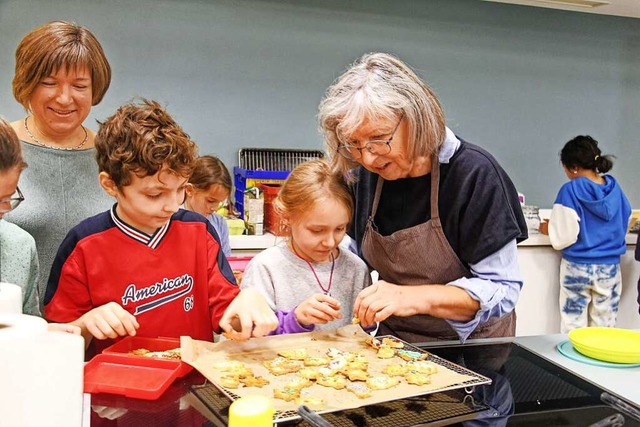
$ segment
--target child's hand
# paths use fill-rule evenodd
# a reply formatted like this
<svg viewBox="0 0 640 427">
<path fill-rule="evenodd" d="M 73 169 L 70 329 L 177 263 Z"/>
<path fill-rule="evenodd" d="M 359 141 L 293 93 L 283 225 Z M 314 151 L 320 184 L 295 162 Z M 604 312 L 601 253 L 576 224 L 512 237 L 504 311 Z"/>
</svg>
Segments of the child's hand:
<svg viewBox="0 0 640 427">
<path fill-rule="evenodd" d="M 128 335 L 134 336 L 139 325 L 135 317 L 121 306 L 115 302 L 111 302 L 93 309 L 86 313 L 74 322 L 71 323 L 78 326 L 82 329 L 82 335 L 87 338 L 87 333 L 97 339 L 102 340 L 109 338 Z"/>
<path fill-rule="evenodd" d="M 241 341 L 253 337 L 264 336 L 278 327 L 278 320 L 275 314 L 262 295 L 252 289 L 243 289 L 230 304 L 221 319 L 220 324 L 221 329 L 227 333 L 232 339 Z"/>
<path fill-rule="evenodd" d="M 342 318 L 342 315 L 339 310 L 340 308 L 340 302 L 333 298 L 323 294 L 314 294 L 296 307 L 295 314 L 298 323 L 303 326 L 308 326 L 314 324 L 325 324 L 336 319 Z"/>
</svg>

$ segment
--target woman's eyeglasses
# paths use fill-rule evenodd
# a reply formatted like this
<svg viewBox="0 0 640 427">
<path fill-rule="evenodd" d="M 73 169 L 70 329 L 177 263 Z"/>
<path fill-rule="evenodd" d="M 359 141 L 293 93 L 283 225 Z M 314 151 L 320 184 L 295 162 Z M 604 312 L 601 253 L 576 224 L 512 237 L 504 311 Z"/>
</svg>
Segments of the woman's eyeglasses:
<svg viewBox="0 0 640 427">
<path fill-rule="evenodd" d="M 337 149 L 338 154 L 349 160 L 356 161 L 362 158 L 363 150 L 376 155 L 386 155 L 392 150 L 390 145 L 398 128 L 404 117 L 404 113 L 403 112 L 398 123 L 387 140 L 372 140 L 365 143 L 363 147 L 359 147 L 347 144 L 340 144 Z"/>
<path fill-rule="evenodd" d="M 16 193 L 13 195 L 18 197 L 13 197 L 0 200 L 0 213 L 6 213 L 11 211 L 18 207 L 23 200 L 24 202 L 24 197 L 19 188 L 20 187 L 16 187 Z"/>
</svg>

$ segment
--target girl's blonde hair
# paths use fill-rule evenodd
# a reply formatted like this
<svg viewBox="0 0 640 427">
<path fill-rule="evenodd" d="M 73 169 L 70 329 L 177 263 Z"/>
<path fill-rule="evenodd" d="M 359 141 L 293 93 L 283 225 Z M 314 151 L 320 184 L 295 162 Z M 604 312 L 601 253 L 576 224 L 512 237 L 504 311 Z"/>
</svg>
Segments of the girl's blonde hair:
<svg viewBox="0 0 640 427">
<path fill-rule="evenodd" d="M 339 202 L 347 209 L 349 218 L 353 216 L 354 204 L 352 196 L 343 175 L 332 171 L 328 162 L 321 159 L 309 161 L 299 165 L 293 170 L 283 185 L 273 203 L 274 210 L 280 221 L 279 227 L 283 235 L 290 235 L 289 224 L 302 216 L 318 204 L 326 200 L 335 200 Z"/>
</svg>

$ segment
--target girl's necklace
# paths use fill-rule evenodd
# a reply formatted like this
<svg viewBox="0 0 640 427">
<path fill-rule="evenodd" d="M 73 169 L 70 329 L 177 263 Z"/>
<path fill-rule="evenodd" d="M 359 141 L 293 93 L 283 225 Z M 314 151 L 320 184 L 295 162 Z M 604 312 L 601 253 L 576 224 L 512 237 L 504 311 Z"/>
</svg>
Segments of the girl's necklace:
<svg viewBox="0 0 640 427">
<path fill-rule="evenodd" d="M 24 121 L 25 130 L 29 137 L 37 144 L 43 147 L 55 149 L 60 150 L 66 150 L 68 151 L 73 150 L 77 150 L 84 146 L 88 139 L 88 133 L 85 127 L 82 124 L 81 126 L 84 132 L 84 138 L 80 144 L 74 147 L 61 147 L 49 145 L 43 143 L 38 140 L 31 132 L 28 126 L 27 120 L 32 116 L 27 116 Z"/>
<path fill-rule="evenodd" d="M 291 247 L 296 256 L 306 262 L 313 274 L 316 280 L 319 287 L 321 288 L 325 295 L 329 295 L 330 290 L 332 285 L 332 280 L 335 264 L 335 257 L 331 251 L 331 259 L 332 263 L 329 281 L 328 286 L 325 288 L 320 281 L 316 272 L 311 263 L 307 260 L 301 257 L 296 250 L 292 241 L 291 243 Z"/>
</svg>

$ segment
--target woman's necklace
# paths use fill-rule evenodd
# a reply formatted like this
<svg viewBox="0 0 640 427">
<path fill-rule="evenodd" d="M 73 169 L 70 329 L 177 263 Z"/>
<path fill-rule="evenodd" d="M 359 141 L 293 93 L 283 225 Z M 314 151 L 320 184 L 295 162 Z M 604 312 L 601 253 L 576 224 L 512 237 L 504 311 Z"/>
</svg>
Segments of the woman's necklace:
<svg viewBox="0 0 640 427">
<path fill-rule="evenodd" d="M 318 285 L 322 290 L 325 295 L 329 295 L 330 290 L 332 285 L 332 280 L 335 264 L 335 259 L 333 254 L 331 251 L 331 259 L 332 263 L 329 281 L 328 286 L 325 288 L 320 281 L 316 272 L 311 263 L 307 260 L 301 257 L 296 250 L 292 241 L 291 246 L 296 256 L 305 261 L 311 270 L 316 280 Z"/>
<path fill-rule="evenodd" d="M 55 149 L 60 150 L 66 150 L 68 151 L 73 150 L 77 150 L 84 146 L 88 139 L 88 133 L 85 127 L 82 124 L 81 126 L 84 132 L 84 138 L 80 144 L 74 147 L 59 147 L 45 144 L 39 141 L 31 132 L 28 126 L 27 120 L 32 116 L 27 116 L 24 121 L 25 130 L 29 137 L 37 144 L 43 147 Z"/>
</svg>

